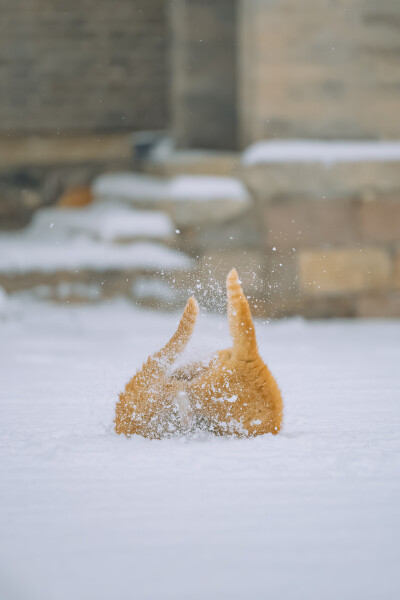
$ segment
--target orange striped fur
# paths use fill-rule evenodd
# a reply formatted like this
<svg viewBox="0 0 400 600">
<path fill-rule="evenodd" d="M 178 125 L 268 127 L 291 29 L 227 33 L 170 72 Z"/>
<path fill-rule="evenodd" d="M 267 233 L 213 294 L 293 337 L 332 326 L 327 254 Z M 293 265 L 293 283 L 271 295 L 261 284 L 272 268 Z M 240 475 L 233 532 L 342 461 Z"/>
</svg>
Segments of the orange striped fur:
<svg viewBox="0 0 400 600">
<path fill-rule="evenodd" d="M 174 360 L 184 348 L 189 340 L 193 330 L 198 311 L 196 300 L 190 298 L 175 334 L 163 349 L 151 357 L 127 385 L 117 404 L 115 423 L 116 432 L 128 435 L 136 433 L 152 438 L 157 438 L 177 432 L 187 431 L 200 426 L 220 435 L 251 436 L 267 433 L 277 434 L 281 427 L 283 406 L 280 392 L 273 376 L 259 354 L 249 305 L 240 285 L 236 271 L 232 269 L 227 278 L 228 318 L 233 345 L 230 349 L 220 351 L 207 366 L 195 364 L 178 371 L 171 371 Z"/>
</svg>

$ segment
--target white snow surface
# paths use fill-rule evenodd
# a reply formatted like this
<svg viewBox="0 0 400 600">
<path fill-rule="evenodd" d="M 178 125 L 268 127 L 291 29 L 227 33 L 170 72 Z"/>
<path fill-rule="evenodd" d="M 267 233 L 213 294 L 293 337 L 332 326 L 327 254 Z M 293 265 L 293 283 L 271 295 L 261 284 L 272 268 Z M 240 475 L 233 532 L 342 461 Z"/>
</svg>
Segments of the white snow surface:
<svg viewBox="0 0 400 600">
<path fill-rule="evenodd" d="M 126 206 L 126 204 L 94 202 L 84 208 L 74 209 L 47 208 L 36 212 L 29 227 L 30 235 L 47 235 L 51 233 L 55 236 L 82 233 L 107 242 L 137 238 L 143 238 L 160 239 L 168 237 L 173 234 L 173 223 L 166 214 L 158 211 L 150 211 L 134 210 Z"/>
<path fill-rule="evenodd" d="M 125 244 L 105 244 L 87 237 L 80 236 L 64 239 L 32 238 L 25 236 L 23 231 L 18 233 L 2 234 L 0 238 L 0 271 L 7 273 L 21 273 L 34 272 L 53 273 L 58 271 L 91 269 L 97 271 L 101 271 L 125 269 L 166 270 L 185 269 L 190 267 L 191 261 L 186 255 L 160 244 L 148 242 L 141 242 Z"/>
<path fill-rule="evenodd" d="M 171 199 L 185 201 L 211 201 L 226 200 L 247 203 L 250 199 L 249 193 L 242 182 L 235 178 L 219 176 L 182 176 L 171 179 L 168 192 Z"/>
<path fill-rule="evenodd" d="M 119 173 L 108 173 L 101 175 L 95 179 L 92 185 L 92 191 L 95 197 L 101 199 L 111 199 L 115 198 L 127 201 L 134 200 L 149 201 L 147 202 L 157 201 L 164 197 L 165 193 L 166 182 L 161 178 L 129 172 L 123 172 Z"/>
<path fill-rule="evenodd" d="M 336 163 L 374 161 L 400 161 L 400 141 L 329 141 L 307 140 L 274 140 L 256 142 L 247 148 L 242 155 L 242 164 L 249 166 L 266 163 L 321 163 L 329 166 Z"/>
<path fill-rule="evenodd" d="M 400 383 L 399 379 L 400 321 L 348 321 L 306 322 L 298 319 L 256 325 L 260 350 L 282 388 L 286 419 L 281 434 L 248 439 L 224 439 L 206 435 L 157 441 L 116 436 L 112 428 L 113 412 L 118 393 L 149 353 L 162 346 L 175 329 L 178 317 L 139 311 L 120 301 L 98 306 L 61 307 L 4 299 L 0 328 L 1 377 L 0 426 L 0 599 L 5 600 L 107 600 L 129 598 L 144 600 L 341 599 L 397 599 L 400 595 L 398 572 L 400 509 Z M 230 344 L 225 317 L 202 317 L 189 355 Z"/>
<path fill-rule="evenodd" d="M 187 256 L 154 241 L 167 238 L 173 234 L 173 223 L 166 214 L 156 211 L 140 211 L 113 203 L 95 203 L 82 209 L 63 209 L 51 208 L 38 211 L 29 226 L 17 232 L 0 232 L 0 271 L 10 273 L 22 273 L 36 271 L 51 273 L 60 270 L 91 269 L 101 271 L 111 269 L 178 269 L 190 267 L 191 261 Z"/>
<path fill-rule="evenodd" d="M 196 202 L 226 200 L 241 203 L 248 203 L 250 199 L 247 189 L 240 180 L 230 177 L 198 175 L 184 175 L 166 179 L 134 173 L 112 173 L 99 176 L 93 183 L 92 190 L 96 198 L 103 199 L 113 198 L 133 202 L 137 201 L 144 202 Z"/>
<path fill-rule="evenodd" d="M 159 278 L 151 279 L 144 277 L 142 278 L 137 278 L 134 282 L 131 289 L 133 297 L 140 300 L 148 299 L 161 300 L 172 302 L 177 298 L 177 291 L 172 288 L 167 282 Z"/>
</svg>

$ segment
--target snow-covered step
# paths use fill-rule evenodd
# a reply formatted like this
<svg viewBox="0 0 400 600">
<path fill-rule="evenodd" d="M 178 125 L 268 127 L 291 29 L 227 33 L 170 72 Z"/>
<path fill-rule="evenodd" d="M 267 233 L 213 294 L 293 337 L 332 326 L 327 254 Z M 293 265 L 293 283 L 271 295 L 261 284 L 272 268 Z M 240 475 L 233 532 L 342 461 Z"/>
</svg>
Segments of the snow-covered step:
<svg viewBox="0 0 400 600">
<path fill-rule="evenodd" d="M 242 214 L 250 205 L 250 196 L 244 184 L 238 179 L 231 177 L 207 176 L 178 176 L 168 180 L 134 173 L 114 173 L 102 175 L 93 182 L 92 190 L 95 199 L 103 201 L 123 201 L 139 208 L 151 208 L 168 211 L 177 226 L 190 226 L 198 224 L 217 222 L 228 220 Z"/>
<path fill-rule="evenodd" d="M 185 254 L 163 244 L 162 240 L 172 239 L 173 234 L 172 223 L 168 216 L 160 212 L 146 211 L 136 211 L 127 205 L 95 204 L 87 208 L 74 210 L 48 209 L 38 212 L 30 225 L 22 231 L 0 234 L 0 284 L 8 293 L 27 291 L 43 299 L 70 300 L 96 300 L 119 295 L 127 296 L 143 304 L 162 307 L 170 301 L 172 292 L 157 282 L 164 273 L 182 273 L 191 268 L 192 260 Z M 145 286 L 135 283 L 137 279 L 145 282 Z"/>
<path fill-rule="evenodd" d="M 192 260 L 184 254 L 159 244 L 148 242 L 130 244 L 108 245 L 82 238 L 62 243 L 52 244 L 47 241 L 23 242 L 7 239 L 8 236 L 0 236 L 0 287 L 10 294 L 24 292 L 41 300 L 78 301 L 97 301 L 113 297 L 127 297 L 139 304 L 161 309 L 171 309 L 179 295 L 170 281 L 177 277 L 181 278 L 192 269 Z"/>
<path fill-rule="evenodd" d="M 4 234 L 0 236 L 0 273 L 7 273 L 20 274 L 34 272 L 53 273 L 57 271 L 75 271 L 82 270 L 105 271 L 126 269 L 151 271 L 185 269 L 190 267 L 191 259 L 184 254 L 158 243 L 144 242 L 121 244 L 108 244 L 82 236 L 65 239 L 44 239 L 32 238 L 19 233 L 13 234 Z"/>
<path fill-rule="evenodd" d="M 124 201 L 129 203 L 142 205 L 147 204 L 151 207 L 162 201 L 166 197 L 169 181 L 165 179 L 157 177 L 143 175 L 131 172 L 103 174 L 96 178 L 92 184 L 92 192 L 95 199 L 103 201 Z"/>
<path fill-rule="evenodd" d="M 123 203 L 101 202 L 95 202 L 84 208 L 72 209 L 49 208 L 38 211 L 35 215 L 27 231 L 32 238 L 43 237 L 50 237 L 54 239 L 78 234 L 109 242 L 118 241 L 125 241 L 137 239 L 152 239 L 165 240 L 171 238 L 175 232 L 172 221 L 165 213 L 158 211 L 147 211 L 135 210 Z"/>
</svg>

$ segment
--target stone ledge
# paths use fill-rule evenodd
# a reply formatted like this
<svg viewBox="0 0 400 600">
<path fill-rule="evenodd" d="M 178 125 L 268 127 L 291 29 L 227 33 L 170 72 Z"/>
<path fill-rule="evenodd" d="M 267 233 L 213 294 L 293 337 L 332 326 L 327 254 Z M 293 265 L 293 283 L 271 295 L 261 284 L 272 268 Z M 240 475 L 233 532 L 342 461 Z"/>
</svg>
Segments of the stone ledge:
<svg viewBox="0 0 400 600">
<path fill-rule="evenodd" d="M 296 248 L 323 246 L 327 243 L 337 245 L 346 245 L 354 243 L 358 238 L 359 233 L 358 212 L 358 203 L 350 200 L 341 199 L 336 202 L 327 200 L 303 199 L 280 200 L 276 199 L 262 205 L 262 218 L 267 244 L 270 247 L 276 246 L 280 249 L 290 250 Z"/>
<path fill-rule="evenodd" d="M 93 181 L 92 190 L 95 200 L 115 201 L 119 200 L 141 209 L 152 209 L 163 210 L 171 216 L 177 226 L 188 227 L 200 224 L 204 225 L 226 221 L 232 219 L 245 212 L 251 206 L 251 200 L 246 188 L 240 180 L 232 177 L 193 175 L 182 175 L 168 179 L 129 172 L 106 174 Z"/>
<path fill-rule="evenodd" d="M 377 293 L 361 296 L 357 301 L 357 312 L 356 314 L 358 317 L 381 318 L 400 317 L 400 291 L 395 291 L 388 293 Z"/>
<path fill-rule="evenodd" d="M 32 166 L 43 166 L 77 164 L 97 162 L 105 163 L 114 162 L 121 164 L 129 163 L 131 159 L 131 134 L 117 134 L 100 133 L 91 135 L 76 135 L 51 137 L 45 136 L 25 136 L 21 137 L 1 136 L 0 141 L 0 170 L 15 168 L 27 165 Z"/>
<path fill-rule="evenodd" d="M 396 254 L 394 258 L 394 285 L 396 289 L 400 289 L 400 249 L 398 249 Z"/>
<path fill-rule="evenodd" d="M 367 242 L 380 242 L 387 243 L 400 241 L 400 192 L 396 195 L 392 195 L 380 198 L 374 201 L 364 200 L 361 205 L 361 217 L 360 222 L 362 239 Z"/>
<path fill-rule="evenodd" d="M 338 163 L 331 166 L 315 163 L 292 163 L 266 164 L 243 168 L 240 172 L 240 177 L 258 199 L 265 202 L 274 199 L 315 199 L 320 201 L 359 198 L 372 200 L 383 194 L 392 195 L 400 191 L 400 161 L 396 162 L 368 162 Z"/>
<path fill-rule="evenodd" d="M 309 251 L 303 251 L 299 253 L 299 270 L 301 289 L 305 295 L 320 296 L 328 294 L 344 294 L 372 290 L 385 290 L 392 284 L 392 261 L 387 252 L 380 248 L 364 247 L 358 249 L 354 248 L 344 249 Z"/>
<path fill-rule="evenodd" d="M 237 174 L 241 171 L 239 153 L 201 150 L 187 150 L 181 151 L 177 150 L 169 153 L 164 157 L 157 159 L 150 159 L 146 161 L 143 166 L 144 172 L 150 175 L 156 175 L 168 178 L 181 175 L 202 175 L 233 176 Z"/>
</svg>

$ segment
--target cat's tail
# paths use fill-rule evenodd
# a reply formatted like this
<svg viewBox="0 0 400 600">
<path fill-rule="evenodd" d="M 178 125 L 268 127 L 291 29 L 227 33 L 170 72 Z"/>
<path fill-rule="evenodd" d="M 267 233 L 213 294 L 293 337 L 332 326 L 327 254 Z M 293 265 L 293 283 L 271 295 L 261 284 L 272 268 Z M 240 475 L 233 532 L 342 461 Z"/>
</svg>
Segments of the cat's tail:
<svg viewBox="0 0 400 600">
<path fill-rule="evenodd" d="M 227 278 L 228 317 L 230 331 L 233 341 L 233 355 L 236 359 L 241 360 L 251 361 L 257 358 L 258 352 L 254 326 L 251 315 L 249 305 L 241 287 L 236 270 L 232 269 Z"/>
<path fill-rule="evenodd" d="M 199 309 L 197 301 L 192 297 L 190 297 L 187 303 L 177 329 L 175 333 L 166 345 L 156 354 L 154 358 L 164 359 L 167 361 L 173 361 L 185 348 L 190 338 L 194 328 Z"/>
</svg>

